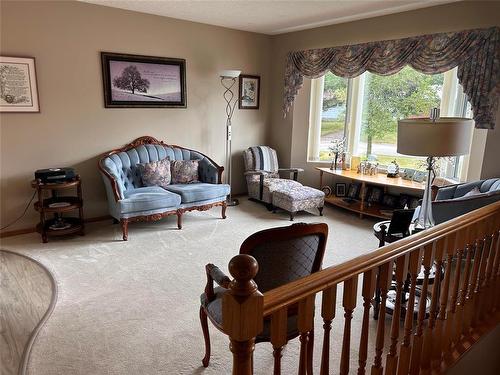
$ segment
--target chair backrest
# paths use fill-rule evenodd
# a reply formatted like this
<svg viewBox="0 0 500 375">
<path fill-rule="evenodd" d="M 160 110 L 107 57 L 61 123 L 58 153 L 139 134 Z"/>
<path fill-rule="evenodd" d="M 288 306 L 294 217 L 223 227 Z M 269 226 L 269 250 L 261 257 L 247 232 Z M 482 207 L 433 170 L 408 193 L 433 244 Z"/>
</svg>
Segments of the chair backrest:
<svg viewBox="0 0 500 375">
<path fill-rule="evenodd" d="M 279 167 L 278 162 L 277 154 L 275 150 L 267 146 L 253 146 L 255 147 L 250 147 L 243 153 L 245 164 L 245 171 L 253 171 L 257 170 L 275 173 L 277 172 Z"/>
<path fill-rule="evenodd" d="M 323 223 L 310 224 L 298 223 L 290 226 L 263 230 L 252 235 L 243 242 L 240 249 L 240 254 L 247 254 L 253 256 L 259 264 L 259 271 L 254 279 L 260 291 L 265 292 L 320 270 L 323 259 L 328 233 L 328 226 Z"/>
</svg>

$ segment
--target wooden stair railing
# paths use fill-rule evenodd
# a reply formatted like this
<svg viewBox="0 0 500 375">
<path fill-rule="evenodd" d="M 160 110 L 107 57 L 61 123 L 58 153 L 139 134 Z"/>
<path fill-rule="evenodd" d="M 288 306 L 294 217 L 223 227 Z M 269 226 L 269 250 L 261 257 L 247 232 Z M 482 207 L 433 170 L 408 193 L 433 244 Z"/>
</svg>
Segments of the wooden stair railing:
<svg viewBox="0 0 500 375">
<path fill-rule="evenodd" d="M 223 322 L 225 331 L 229 333 L 233 355 L 233 375 L 253 375 L 253 353 L 255 336 L 263 329 L 263 317 L 271 316 L 271 342 L 275 350 L 275 374 L 281 374 L 281 348 L 286 344 L 287 308 L 298 304 L 297 324 L 300 335 L 300 355 L 296 372 L 300 375 L 313 375 L 313 370 L 308 363 L 308 357 L 312 355 L 312 347 L 306 343 L 314 337 L 314 312 L 315 296 L 322 293 L 321 314 L 323 321 L 322 353 L 318 367 L 320 375 L 357 373 L 364 374 L 368 371 L 373 375 L 442 374 L 483 335 L 500 323 L 500 201 L 373 251 L 342 264 L 330 267 L 308 276 L 261 294 L 252 279 L 258 271 L 258 263 L 249 255 L 239 255 L 231 260 L 229 268 L 234 280 L 223 300 Z M 331 368 L 331 337 L 332 322 L 336 316 L 337 286 L 343 286 L 342 304 L 344 312 L 344 326 L 338 370 Z M 402 309 L 401 301 L 396 298 L 391 324 L 386 319 L 370 320 L 370 310 L 376 287 L 381 291 L 380 317 L 385 317 L 388 290 L 393 286 L 397 296 L 402 293 L 404 284 L 409 283 L 407 308 Z M 357 368 L 353 368 L 351 324 L 361 324 Z M 353 312 L 359 300 L 362 310 L 362 323 L 353 320 Z M 434 282 L 430 283 L 430 275 L 434 265 L 435 273 Z M 417 286 L 417 277 L 423 274 L 422 285 Z M 363 278 L 358 297 L 359 274 Z M 416 296 L 420 296 L 419 305 L 414 308 Z M 375 335 L 373 340 L 369 340 L 369 334 Z"/>
</svg>

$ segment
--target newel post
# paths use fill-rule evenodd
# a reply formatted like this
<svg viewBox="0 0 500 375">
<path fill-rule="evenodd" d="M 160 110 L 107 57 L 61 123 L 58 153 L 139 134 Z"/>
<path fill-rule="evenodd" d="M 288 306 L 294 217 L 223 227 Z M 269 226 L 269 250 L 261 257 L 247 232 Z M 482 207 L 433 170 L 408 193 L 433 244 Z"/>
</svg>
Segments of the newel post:
<svg viewBox="0 0 500 375">
<path fill-rule="evenodd" d="M 258 271 L 258 264 L 254 257 L 247 255 L 237 255 L 230 260 L 229 267 L 229 271 L 234 279 L 230 284 L 228 292 L 224 294 L 222 302 L 222 312 L 223 330 L 230 336 L 230 349 L 233 354 L 233 375 L 253 375 L 253 353 L 255 345 L 255 337 L 263 330 L 263 295 L 259 292 L 256 284 L 253 280 Z"/>
</svg>

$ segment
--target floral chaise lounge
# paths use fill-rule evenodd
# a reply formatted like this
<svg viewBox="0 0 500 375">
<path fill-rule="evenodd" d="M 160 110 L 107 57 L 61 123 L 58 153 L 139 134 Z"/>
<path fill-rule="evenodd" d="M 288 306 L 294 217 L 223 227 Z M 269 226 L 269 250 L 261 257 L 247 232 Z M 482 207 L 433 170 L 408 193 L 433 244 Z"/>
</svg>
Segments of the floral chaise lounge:
<svg viewBox="0 0 500 375">
<path fill-rule="evenodd" d="M 182 216 L 184 212 L 194 210 L 206 210 L 215 206 L 222 206 L 222 218 L 225 218 L 226 204 L 226 198 L 230 190 L 229 185 L 221 183 L 223 167 L 219 166 L 211 159 L 200 152 L 173 145 L 168 145 L 152 137 L 145 136 L 137 139 L 122 148 L 108 152 L 101 157 L 98 164 L 99 169 L 102 175 L 107 195 L 109 212 L 113 218 L 121 223 L 123 234 L 123 240 L 128 240 L 128 223 L 134 221 L 143 221 L 158 220 L 169 215 L 177 215 L 178 228 L 182 229 Z M 145 186 L 141 173 L 141 166 L 154 162 L 161 161 L 167 158 L 171 161 L 188 160 L 197 161 L 198 174 L 196 181 L 192 183 L 172 183 L 162 187 L 158 186 Z"/>
</svg>

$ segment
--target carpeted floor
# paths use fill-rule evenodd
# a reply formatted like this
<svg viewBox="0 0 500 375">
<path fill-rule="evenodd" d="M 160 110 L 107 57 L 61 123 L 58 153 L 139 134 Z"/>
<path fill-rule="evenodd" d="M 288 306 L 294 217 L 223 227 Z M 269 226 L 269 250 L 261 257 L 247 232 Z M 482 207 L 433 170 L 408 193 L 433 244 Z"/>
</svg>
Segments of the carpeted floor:
<svg viewBox="0 0 500 375">
<path fill-rule="evenodd" d="M 55 309 L 34 342 L 27 367 L 27 374 L 227 374 L 231 373 L 231 358 L 226 337 L 211 326 L 212 357 L 210 366 L 206 369 L 200 366 L 204 351 L 203 340 L 198 316 L 199 296 L 205 285 L 204 265 L 210 262 L 218 265 L 227 272 L 228 261 L 237 254 L 241 243 L 247 236 L 259 230 L 271 227 L 289 225 L 288 216 L 283 213 L 271 214 L 264 207 L 243 198 L 240 206 L 228 208 L 228 219 L 220 220 L 220 209 L 185 214 L 184 230 L 177 230 L 174 217 L 155 223 L 139 223 L 130 225 L 129 242 L 121 241 L 121 228 L 106 221 L 88 225 L 86 236 L 51 241 L 41 245 L 39 235 L 33 234 L 9 238 L 2 240 L 2 248 L 24 254 L 37 260 L 49 269 L 58 284 L 58 294 Z M 329 225 L 329 238 L 323 267 L 343 262 L 376 248 L 377 242 L 372 233 L 373 219 L 360 220 L 356 215 L 336 209 L 326 207 L 324 217 L 303 213 L 297 216 L 296 221 L 312 222 L 323 221 Z M 338 354 L 341 349 L 343 318 L 341 291 L 339 289 L 337 313 L 332 335 L 332 373 L 338 372 Z M 272 374 L 272 347 L 264 342 L 256 347 L 255 374 Z M 283 374 L 295 373 L 299 347 L 297 339 L 288 344 L 283 360 Z M 353 325 L 351 364 L 357 364 L 357 348 L 359 341 L 359 330 Z M 317 313 L 315 359 L 319 359 L 322 337 L 321 320 Z M 362 313 L 359 302 L 355 314 L 355 322 Z M 372 321 L 372 333 L 376 324 Z"/>
</svg>

